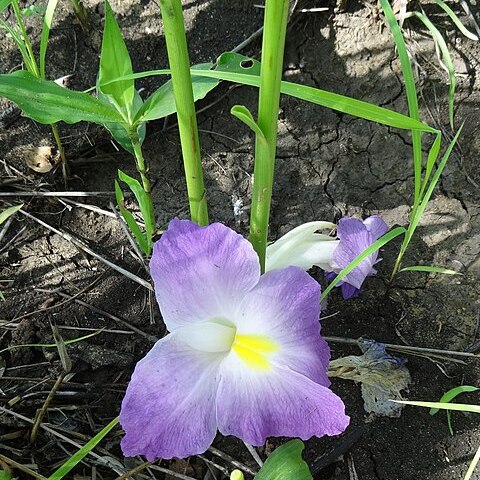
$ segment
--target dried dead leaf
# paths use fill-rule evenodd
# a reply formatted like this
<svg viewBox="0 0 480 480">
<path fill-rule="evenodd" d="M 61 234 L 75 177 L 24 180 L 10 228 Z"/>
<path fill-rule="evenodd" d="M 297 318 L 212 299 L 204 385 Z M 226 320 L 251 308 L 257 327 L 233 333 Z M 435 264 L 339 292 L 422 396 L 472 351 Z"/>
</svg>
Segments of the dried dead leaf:
<svg viewBox="0 0 480 480">
<path fill-rule="evenodd" d="M 26 163 L 28 167 L 36 172 L 41 173 L 48 173 L 59 161 L 59 156 L 54 153 L 52 147 L 48 146 L 42 146 L 38 147 L 30 147 L 24 149 L 24 158 Z"/>
</svg>

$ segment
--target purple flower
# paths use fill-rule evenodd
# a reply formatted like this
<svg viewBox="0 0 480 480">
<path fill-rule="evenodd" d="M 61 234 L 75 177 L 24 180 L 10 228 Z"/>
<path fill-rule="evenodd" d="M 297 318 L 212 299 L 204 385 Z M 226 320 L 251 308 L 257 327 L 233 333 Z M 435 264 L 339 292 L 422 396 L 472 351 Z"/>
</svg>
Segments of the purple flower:
<svg viewBox="0 0 480 480">
<path fill-rule="evenodd" d="M 204 452 L 214 440 L 217 429 L 224 435 L 234 435 L 253 445 L 262 445 L 268 436 L 293 436 L 308 440 L 311 436 L 334 435 L 341 433 L 349 423 L 341 399 L 328 389 L 329 348 L 320 334 L 320 289 L 318 284 L 300 268 L 292 267 L 273 271 L 261 276 L 258 257 L 247 240 L 221 224 L 200 227 L 189 221 L 173 220 L 161 239 L 155 245 L 150 267 L 161 312 L 170 334 L 156 343 L 146 357 L 137 364 L 122 404 L 120 422 L 126 433 L 122 441 L 122 450 L 126 456 L 145 455 L 147 459 L 183 457 Z"/>
<path fill-rule="evenodd" d="M 332 279 L 361 253 L 388 231 L 388 226 L 381 217 L 375 215 L 369 217 L 363 221 L 353 218 L 343 218 L 338 222 L 337 235 L 340 241 L 338 245 L 333 252 L 331 265 L 332 272 L 327 273 L 327 278 Z M 337 285 L 341 285 L 343 298 L 347 299 L 359 294 L 363 282 L 367 277 L 377 274 L 374 266 L 378 261 L 378 251 L 377 251 L 365 259 Z"/>
</svg>

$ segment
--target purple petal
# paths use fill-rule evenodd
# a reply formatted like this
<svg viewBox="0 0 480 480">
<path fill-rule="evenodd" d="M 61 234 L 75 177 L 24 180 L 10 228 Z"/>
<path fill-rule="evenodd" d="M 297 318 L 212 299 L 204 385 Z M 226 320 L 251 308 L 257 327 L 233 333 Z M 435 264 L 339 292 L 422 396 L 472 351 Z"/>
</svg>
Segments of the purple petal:
<svg viewBox="0 0 480 480">
<path fill-rule="evenodd" d="M 342 296 L 344 300 L 359 296 L 361 292 L 361 290 L 345 282 L 338 282 L 341 284 Z"/>
<path fill-rule="evenodd" d="M 229 317 L 236 308 L 245 294 L 258 282 L 260 271 L 258 257 L 248 241 L 224 225 L 217 223 L 202 228 L 189 221 L 176 219 L 171 222 L 168 229 L 154 246 L 153 255 L 150 264 L 151 273 L 154 281 L 156 297 L 164 320 L 169 330 L 194 322 L 210 320 L 215 317 Z"/>
<path fill-rule="evenodd" d="M 386 233 L 389 229 L 388 225 L 385 222 L 380 216 L 376 215 L 372 215 L 364 220 L 363 223 L 372 234 L 373 241 L 377 240 Z"/>
<path fill-rule="evenodd" d="M 362 221 L 354 218 L 343 218 L 339 221 L 337 234 L 341 241 L 333 254 L 336 274 L 338 273 L 374 242 L 373 235 Z M 373 266 L 376 262 L 378 257 L 378 251 L 365 259 L 351 272 L 347 276 L 343 278 L 343 281 L 350 284 L 359 290 L 366 277 L 375 273 Z"/>
<path fill-rule="evenodd" d="M 220 432 L 225 435 L 235 435 L 244 441 L 257 446 L 264 444 L 267 437 L 274 436 L 299 437 L 306 440 L 313 436 L 336 435 L 344 431 L 349 422 L 349 417 L 345 415 L 343 401 L 327 388 L 314 382 L 308 378 L 285 367 L 274 367 L 268 372 L 255 372 L 233 356 L 229 356 L 220 369 L 221 378 L 217 398 L 217 418 Z"/>
<path fill-rule="evenodd" d="M 126 434 L 121 443 L 123 453 L 127 456 L 144 455 L 150 461 L 159 458 L 185 457 L 204 452 L 213 441 L 216 433 L 215 397 L 218 384 L 217 372 L 221 361 L 226 355 L 200 352 L 192 349 L 178 339 L 176 334 L 171 334 L 156 343 L 152 350 L 137 364 L 121 407 L 120 422 Z"/>
<path fill-rule="evenodd" d="M 330 351 L 326 342 L 320 334 L 320 285 L 304 271 L 296 266 L 268 272 L 261 277 L 259 282 L 245 297 L 235 321 L 237 329 L 237 335 L 259 335 L 267 338 L 278 345 L 278 349 L 272 356 L 273 361 L 278 362 L 322 385 L 329 386 L 330 382 L 327 376 L 327 371 L 330 358 Z"/>
</svg>

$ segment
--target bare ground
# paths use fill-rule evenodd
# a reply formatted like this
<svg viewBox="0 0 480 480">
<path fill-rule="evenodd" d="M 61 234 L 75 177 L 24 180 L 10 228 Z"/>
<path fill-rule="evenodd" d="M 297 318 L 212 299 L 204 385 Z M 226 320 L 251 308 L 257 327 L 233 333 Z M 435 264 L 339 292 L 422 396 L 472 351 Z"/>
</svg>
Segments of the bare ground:
<svg viewBox="0 0 480 480">
<path fill-rule="evenodd" d="M 45 419 L 54 430 L 81 444 L 115 416 L 134 364 L 165 331 L 158 310 L 148 291 L 79 250 L 67 240 L 18 214 L 0 243 L 1 288 L 7 299 L 0 307 L 0 348 L 27 343 L 53 343 L 50 323 L 57 324 L 64 339 L 75 338 L 105 327 L 99 335 L 68 347 L 75 374 L 62 384 Z M 399 244 L 389 244 L 383 251 L 378 277 L 369 281 L 362 297 L 344 303 L 336 293 L 331 298 L 322 324 L 325 335 L 353 338 L 364 336 L 385 342 L 463 351 L 477 349 L 479 312 L 480 240 L 479 192 L 480 116 L 479 44 L 463 38 L 433 6 L 428 7 L 433 19 L 447 37 L 459 73 L 456 106 L 456 125 L 465 122 L 463 134 L 421 223 L 404 264 L 440 265 L 464 273 L 461 277 L 409 273 L 399 277 L 392 286 L 388 282 Z M 336 113 L 289 98 L 282 98 L 276 182 L 274 192 L 271 235 L 272 240 L 302 222 L 321 219 L 334 221 L 343 215 L 381 214 L 391 226 L 406 224 L 413 186 L 410 134 Z M 315 479 L 352 479 L 352 463 L 360 480 L 461 479 L 480 442 L 478 423 L 474 415 L 455 414 L 453 419 L 454 435 L 450 436 L 444 415 L 429 416 L 427 410 L 406 408 L 399 419 L 374 418 L 365 413 L 358 385 L 338 379 L 332 388 L 343 397 L 353 422 L 343 437 L 306 442 L 305 458 L 312 465 L 331 450 L 334 461 L 315 475 Z M 308 84 L 406 112 L 400 68 L 389 34 L 375 6 L 353 3 L 343 12 L 298 13 L 291 18 L 285 62 L 284 79 Z M 228 115 L 232 105 L 245 104 L 254 111 L 257 98 L 253 89 L 223 85 L 199 105 L 210 107 L 198 116 L 211 218 L 246 233 L 245 218 L 233 218 L 232 199 L 242 199 L 247 209 L 251 192 L 252 138 L 247 128 Z M 146 274 L 130 252 L 130 246 L 116 219 L 107 215 L 113 195 L 73 199 L 103 209 L 103 213 L 72 205 L 57 198 L 22 198 L 29 213 L 85 242 L 97 253 L 146 279 Z M 215 59 L 221 52 L 235 47 L 262 24 L 262 11 L 248 2 L 184 1 L 192 64 Z M 33 420 L 61 369 L 55 348 L 17 348 L 1 354 L 6 368 L 0 364 L 0 406 Z M 101 39 L 103 7 L 94 0 L 87 2 L 92 30 L 84 33 L 65 4 L 59 10 L 49 53 L 48 74 L 52 79 L 72 73 L 71 88 L 84 89 L 94 84 Z M 71 190 L 112 192 L 117 167 L 134 174 L 133 159 L 113 148 L 102 128 L 82 124 L 60 127 L 72 166 Z M 163 228 L 173 216 L 188 216 L 175 118 L 150 124 L 144 149 L 150 165 L 158 227 Z M 59 173 L 35 174 L 25 166 L 25 148 L 53 144 L 48 128 L 22 118 L 0 131 L 1 191 L 63 190 Z M 158 11 L 154 1 L 112 1 L 137 70 L 161 68 L 167 64 Z M 28 441 L 30 425 L 9 413 L 0 413 L 0 452 L 47 475 L 77 448 L 43 429 L 33 444 Z M 463 383 L 477 385 L 480 369 L 477 359 L 463 364 L 409 356 L 412 384 L 407 398 L 436 401 L 447 389 Z M 410 34 L 419 61 L 425 120 L 449 133 L 446 94 L 446 74 L 439 68 L 431 41 L 419 25 L 412 22 Z M 217 438 L 216 447 L 254 468 L 255 464 L 239 440 Z M 201 459 L 161 464 L 194 478 L 204 478 L 207 468 Z M 21 62 L 9 39 L 2 38 L 0 45 L 1 73 L 9 72 Z M 76 472 L 91 479 L 93 467 L 102 478 L 117 478 L 113 470 L 90 457 Z M 121 433 L 115 433 L 97 453 L 123 461 L 118 446 Z M 358 353 L 358 349 L 331 343 L 333 358 Z M 138 82 L 149 94 L 157 87 L 159 79 L 152 78 Z M 243 53 L 258 55 L 260 44 L 254 41 Z M 208 457 L 231 469 L 229 463 L 208 453 Z M 465 395 L 463 401 L 478 402 L 478 395 Z M 35 36 L 37 18 L 29 20 Z M 279 443 L 268 442 L 266 452 Z M 319 6 L 305 1 L 303 7 Z"/>
</svg>

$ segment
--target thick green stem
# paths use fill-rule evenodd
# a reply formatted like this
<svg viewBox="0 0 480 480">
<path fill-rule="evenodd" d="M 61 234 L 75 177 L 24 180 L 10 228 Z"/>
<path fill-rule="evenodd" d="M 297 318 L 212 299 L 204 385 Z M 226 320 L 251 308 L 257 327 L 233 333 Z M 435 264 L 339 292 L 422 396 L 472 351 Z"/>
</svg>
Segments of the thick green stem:
<svg viewBox="0 0 480 480">
<path fill-rule="evenodd" d="M 250 239 L 254 248 L 259 256 L 262 272 L 265 270 L 265 260 L 271 199 L 273 183 L 278 125 L 278 117 L 283 60 L 289 4 L 289 0 L 267 0 L 265 12 L 261 67 L 258 115 L 258 125 L 263 133 L 263 137 L 256 135 L 253 195 L 252 202 L 250 232 Z"/>
<path fill-rule="evenodd" d="M 200 152 L 196 115 L 193 95 L 188 52 L 182 9 L 181 0 L 159 0 L 171 74 L 177 114 L 188 194 L 191 217 L 193 221 L 200 225 L 208 225 L 208 216 Z"/>
</svg>

